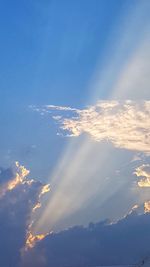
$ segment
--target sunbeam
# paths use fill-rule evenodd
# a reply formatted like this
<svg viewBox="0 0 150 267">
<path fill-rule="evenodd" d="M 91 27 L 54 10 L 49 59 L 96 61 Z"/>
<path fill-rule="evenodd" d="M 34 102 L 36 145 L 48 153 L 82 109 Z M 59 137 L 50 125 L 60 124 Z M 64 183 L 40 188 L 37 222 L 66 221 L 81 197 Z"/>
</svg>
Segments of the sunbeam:
<svg viewBox="0 0 150 267">
<path fill-rule="evenodd" d="M 139 99 L 148 99 L 150 96 L 148 89 L 150 73 L 150 55 L 148 46 L 149 38 L 149 28 L 147 22 L 148 18 L 147 9 L 150 4 L 148 1 L 138 2 L 136 7 L 131 9 L 125 20 L 121 18 L 117 30 L 120 37 L 115 45 L 114 54 L 111 59 L 108 58 L 103 67 L 99 65 L 94 78 L 90 91 L 90 100 L 96 104 L 82 110 L 74 108 L 49 105 L 42 108 L 33 108 L 43 113 L 65 112 L 73 112 L 73 116 L 69 114 L 63 121 L 62 113 L 52 117 L 59 122 L 62 122 L 60 128 L 69 132 L 71 138 L 67 147 L 50 176 L 51 190 L 51 194 L 43 212 L 33 227 L 35 233 L 39 233 L 48 226 L 52 230 L 57 230 L 61 221 L 88 206 L 94 196 L 99 196 L 99 202 L 102 203 L 106 201 L 122 187 L 125 182 L 122 178 L 116 185 L 112 177 L 111 181 L 105 177 L 103 171 L 103 167 L 108 165 L 108 159 L 113 150 L 109 143 L 110 141 L 116 147 L 133 151 L 139 151 L 143 153 L 149 153 L 149 118 L 149 102 L 143 102 L 146 104 L 141 104 L 141 111 L 138 106 L 131 101 L 127 101 L 123 104 L 113 101 L 113 99 L 130 99 L 134 100 Z M 97 113 L 99 95 L 101 90 L 108 90 L 108 101 L 100 102 L 101 110 Z M 96 141 L 101 142 L 106 141 L 104 150 L 98 152 Z M 87 133 L 96 139 L 93 142 L 86 134 L 79 137 L 83 133 Z M 116 106 L 122 105 L 118 113 L 116 111 Z M 139 32 L 138 38 L 135 38 L 135 33 Z M 148 133 L 142 138 L 143 131 Z M 146 20 L 146 24 L 143 31 L 143 26 Z M 76 136 L 76 141 L 71 137 Z M 145 105 L 145 109 L 143 112 L 143 105 Z M 137 127 L 137 131 L 135 130 L 133 126 Z M 111 192 L 108 188 L 111 187 Z M 131 134 L 129 138 L 129 131 Z"/>
</svg>

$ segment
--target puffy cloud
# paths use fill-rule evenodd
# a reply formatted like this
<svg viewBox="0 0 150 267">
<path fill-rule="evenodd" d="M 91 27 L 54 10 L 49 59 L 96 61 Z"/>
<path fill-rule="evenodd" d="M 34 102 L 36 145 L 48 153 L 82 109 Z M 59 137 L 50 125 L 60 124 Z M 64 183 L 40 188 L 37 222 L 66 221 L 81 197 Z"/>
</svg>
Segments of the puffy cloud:
<svg viewBox="0 0 150 267">
<path fill-rule="evenodd" d="M 135 151 L 138 151 L 148 153 L 150 152 L 150 112 L 150 101 L 135 102 L 130 100 L 121 102 L 112 100 L 114 101 L 101 101 L 97 102 L 94 106 L 90 106 L 83 110 L 67 108 L 67 107 L 61 108 L 63 107 L 58 108 L 58 106 L 46 106 L 43 108 L 43 112 L 62 111 L 62 110 L 69 111 L 73 111 L 73 115 L 69 113 L 67 116 L 54 116 L 52 117 L 60 123 L 60 128 L 68 132 L 70 136 L 78 136 L 84 133 L 89 134 L 94 140 L 99 142 L 104 140 L 112 142 L 115 147 L 117 147 Z"/>
</svg>

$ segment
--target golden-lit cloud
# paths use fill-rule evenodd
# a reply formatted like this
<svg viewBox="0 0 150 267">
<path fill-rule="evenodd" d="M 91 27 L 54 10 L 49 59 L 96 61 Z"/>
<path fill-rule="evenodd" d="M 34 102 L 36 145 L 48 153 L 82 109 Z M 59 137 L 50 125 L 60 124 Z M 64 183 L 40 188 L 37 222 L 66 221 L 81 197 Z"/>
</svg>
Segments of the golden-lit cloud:
<svg viewBox="0 0 150 267">
<path fill-rule="evenodd" d="M 150 213 L 150 201 L 148 201 L 144 203 L 144 209 L 145 213 Z"/>
<path fill-rule="evenodd" d="M 136 169 L 134 173 L 137 177 L 142 177 L 138 182 L 138 186 L 141 188 L 150 188 L 150 165 L 148 164 L 144 164 L 136 168 Z M 145 201 L 144 205 L 144 209 L 145 213 L 149 213 L 150 211 L 150 201 Z"/>
<path fill-rule="evenodd" d="M 64 116 L 60 118 L 54 117 L 60 124 L 60 128 L 65 131 L 71 136 L 75 137 L 79 136 L 83 133 L 89 134 L 94 141 L 100 142 L 104 140 L 109 141 L 116 147 L 135 151 L 139 151 L 149 153 L 150 151 L 150 101 L 146 101 L 136 102 L 128 100 L 121 102 L 111 100 L 113 101 L 98 101 L 94 106 L 90 106 L 85 109 L 81 110 L 76 110 L 75 115 L 71 116 Z M 51 110 L 51 106 L 46 106 L 45 109 Z M 63 110 L 61 106 L 59 110 Z M 64 111 L 68 109 L 64 107 Z M 53 112 L 55 109 L 53 105 Z M 56 105 L 56 111 L 58 108 Z"/>
<path fill-rule="evenodd" d="M 135 173 L 137 177 L 144 177 L 138 182 L 138 186 L 141 187 L 150 187 L 150 165 L 148 164 L 143 164 L 143 165 L 137 168 L 136 167 Z"/>
<path fill-rule="evenodd" d="M 26 178 L 29 174 L 31 172 L 28 170 L 23 166 L 19 165 L 19 162 L 16 162 L 16 166 L 17 170 L 16 176 L 13 180 L 9 182 L 7 188 L 8 190 L 12 190 L 18 185 L 22 183 L 22 184 L 30 182 L 28 183 L 31 183 L 33 182 L 33 180 L 28 181 Z"/>
<path fill-rule="evenodd" d="M 37 209 L 41 208 L 41 203 L 37 203 L 33 208 L 32 210 L 34 213 Z"/>
<path fill-rule="evenodd" d="M 46 193 L 48 193 L 50 190 L 50 184 L 47 184 L 43 186 L 41 192 L 39 196 L 40 197 Z"/>
<path fill-rule="evenodd" d="M 28 226 L 26 237 L 26 243 L 24 249 L 25 251 L 34 247 L 37 242 L 43 239 L 44 239 L 47 234 L 34 234 L 32 230 L 34 224 L 36 220 L 34 217 L 34 212 L 35 214 L 36 210 L 41 208 L 42 207 L 41 198 L 44 195 L 50 191 L 50 185 L 48 184 L 44 184 L 46 185 L 41 185 L 41 188 L 38 196 L 37 197 L 37 201 L 35 205 L 33 206 L 31 214 L 31 222 Z"/>
<path fill-rule="evenodd" d="M 30 171 L 28 170 L 23 166 L 19 165 L 19 162 L 16 162 L 15 165 L 15 173 L 14 177 L 13 177 L 8 181 L 3 183 L 0 188 L 0 198 L 1 198 L 9 191 L 10 191 L 14 190 L 17 186 L 25 184 L 28 184 L 30 186 L 34 181 L 32 178 L 31 180 L 26 177 L 29 175 Z"/>
<path fill-rule="evenodd" d="M 26 250 L 33 248 L 37 242 L 45 238 L 46 236 L 46 234 L 34 235 L 30 232 L 29 231 L 26 242 L 25 249 Z"/>
</svg>

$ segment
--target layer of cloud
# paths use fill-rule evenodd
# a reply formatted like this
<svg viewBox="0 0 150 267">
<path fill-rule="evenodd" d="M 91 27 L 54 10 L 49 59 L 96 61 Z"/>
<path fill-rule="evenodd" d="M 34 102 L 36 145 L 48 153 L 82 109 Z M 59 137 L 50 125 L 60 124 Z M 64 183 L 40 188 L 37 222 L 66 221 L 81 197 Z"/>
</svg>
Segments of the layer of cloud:
<svg viewBox="0 0 150 267">
<path fill-rule="evenodd" d="M 67 131 L 68 135 L 76 137 L 81 135 L 82 133 L 86 133 L 90 135 L 94 140 L 99 142 L 104 140 L 112 142 L 115 147 L 117 147 L 135 151 L 139 151 L 149 153 L 150 151 L 150 101 L 134 102 L 129 100 L 124 102 L 114 101 L 101 101 L 97 102 L 94 106 L 90 106 L 85 109 L 81 110 L 77 109 L 73 109 L 75 115 L 69 114 L 66 116 L 53 116 L 54 119 L 58 121 L 62 130 Z M 62 110 L 62 107 L 58 108 L 58 106 L 54 107 L 49 106 L 45 106 L 45 110 L 43 107 L 43 112 L 50 112 L 66 110 L 72 111 L 72 109 L 65 107 Z"/>
<path fill-rule="evenodd" d="M 88 266 L 121 265 L 140 264 L 145 257 L 149 255 L 150 251 L 149 247 L 150 237 L 150 214 L 140 215 L 136 214 L 136 208 L 128 216 L 114 224 L 113 224 L 108 220 L 94 224 L 95 223 L 90 223 L 88 227 L 78 226 L 69 229 L 56 234 L 56 233 L 49 235 L 35 246 L 32 250 L 28 251 L 24 260 L 24 266 L 49 267 L 60 267 L 69 266 L 73 267 L 80 266 Z"/>
</svg>

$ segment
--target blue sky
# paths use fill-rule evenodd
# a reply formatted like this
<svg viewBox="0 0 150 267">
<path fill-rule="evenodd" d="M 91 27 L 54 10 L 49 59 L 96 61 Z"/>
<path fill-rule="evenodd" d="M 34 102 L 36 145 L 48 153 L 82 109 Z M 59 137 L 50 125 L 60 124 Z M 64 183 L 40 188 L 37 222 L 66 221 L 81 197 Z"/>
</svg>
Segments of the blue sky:
<svg viewBox="0 0 150 267">
<path fill-rule="evenodd" d="M 1 46 L 1 62 L 0 66 L 1 72 L 1 99 L 10 105 L 12 103 L 19 105 L 19 103 L 24 104 L 30 104 L 35 102 L 38 104 L 45 104 L 45 102 L 50 102 L 61 105 L 66 104 L 79 105 L 83 103 L 87 92 L 87 86 L 96 64 L 99 57 L 102 60 L 104 56 L 106 43 L 109 41 L 109 34 L 117 22 L 117 18 L 131 6 L 130 1 L 86 1 L 43 1 L 12 1 L 1 1 L 1 12 L 0 16 L 1 34 L 0 38 Z"/>
<path fill-rule="evenodd" d="M 0 84 L 0 119 L 2 127 L 1 132 L 1 143 L 2 153 L 0 156 L 2 162 L 10 163 L 20 156 L 20 161 L 28 161 L 21 156 L 23 149 L 23 154 L 30 150 L 30 147 L 38 144 L 40 147 L 38 153 L 45 154 L 51 158 L 47 161 L 54 164 L 51 154 L 47 151 L 42 151 L 42 147 L 51 147 L 55 160 L 59 152 L 53 144 L 56 140 L 62 145 L 62 140 L 58 140 L 53 134 L 49 134 L 55 130 L 46 128 L 36 114 L 31 114 L 28 110 L 28 105 L 41 105 L 49 103 L 60 105 L 68 105 L 82 107 L 85 103 L 88 93 L 90 80 L 94 74 L 97 62 L 103 61 L 107 57 L 108 49 L 112 47 L 117 35 L 110 39 L 112 29 L 114 29 L 120 17 L 134 6 L 135 1 L 101 1 L 97 0 L 93 1 L 58 1 L 18 1 L 1 1 L 0 8 L 0 23 L 1 31 L 0 40 L 1 46 L 0 55 L 1 59 L 0 64 L 0 71 L 1 75 Z M 106 98 L 109 90 L 105 90 L 101 89 L 100 98 Z M 6 154 L 11 154 L 10 149 L 12 152 L 10 162 L 5 161 Z M 44 163 L 38 155 L 38 159 L 41 170 Z M 48 168 L 47 164 L 47 172 L 43 176 L 47 175 Z M 32 170 L 36 169 L 35 165 Z M 31 165 L 31 161 L 27 163 Z"/>
<path fill-rule="evenodd" d="M 149 229 L 150 211 L 150 48 L 150 0 L 8 0 L 0 0 L 0 223 L 1 227 L 0 258 L 0 266 L 7 266 L 53 266 L 57 265 L 66 266 L 93 266 L 136 263 L 141 261 L 149 255 L 149 247 L 150 233 Z"/>
</svg>

